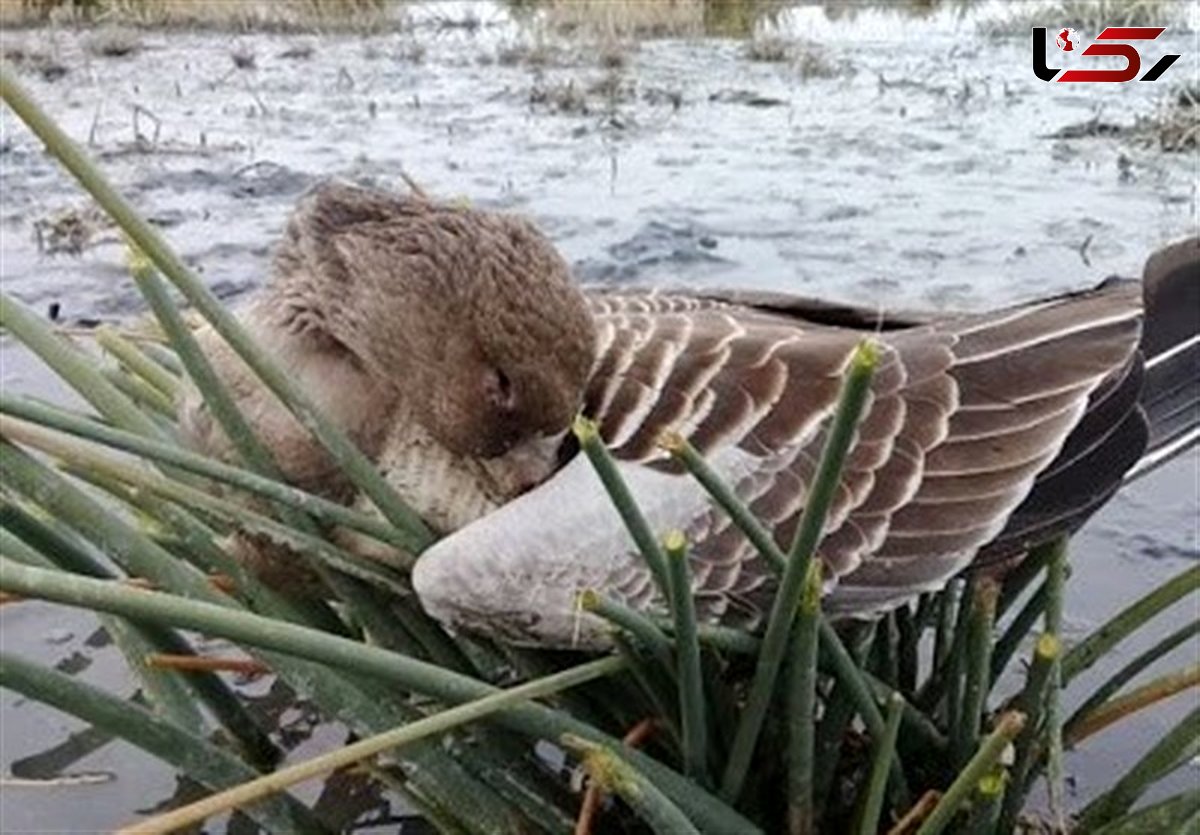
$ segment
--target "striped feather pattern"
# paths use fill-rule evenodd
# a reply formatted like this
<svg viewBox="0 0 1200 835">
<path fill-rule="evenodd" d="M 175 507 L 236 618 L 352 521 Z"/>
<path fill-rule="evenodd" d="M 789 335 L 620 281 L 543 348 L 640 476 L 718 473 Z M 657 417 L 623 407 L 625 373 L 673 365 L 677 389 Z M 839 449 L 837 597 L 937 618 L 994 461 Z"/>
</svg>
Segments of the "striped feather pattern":
<svg viewBox="0 0 1200 835">
<path fill-rule="evenodd" d="M 1077 450 L 1067 444 L 1082 419 L 1115 431 L 1136 411 L 1136 352 L 1142 323 L 1139 285 L 1115 281 L 1090 292 L 991 314 L 927 321 L 879 322 L 867 312 L 816 304 L 809 317 L 802 301 L 773 296 L 761 307 L 745 304 L 746 294 L 707 298 L 655 293 L 595 293 L 589 299 L 598 330 L 599 355 L 583 406 L 623 466 L 652 472 L 699 492 L 656 444 L 666 430 L 679 431 L 712 460 L 734 456 L 740 469 L 730 483 L 786 550 L 796 530 L 850 355 L 861 338 L 875 334 L 883 359 L 828 518 L 818 554 L 826 566 L 828 611 L 840 616 L 869 616 L 941 585 L 991 547 L 1010 555 L 1067 510 L 1013 517 L 1040 478 L 1063 452 L 1082 460 L 1104 439 L 1094 430 Z M 642 610 L 665 610 L 651 577 L 618 521 L 600 532 L 571 514 L 569 525 L 589 528 L 575 554 L 548 554 L 540 543 L 559 518 L 553 500 L 539 488 L 482 520 L 475 539 L 451 536 L 421 559 L 415 579 L 428 608 L 443 619 L 492 629 L 498 617 L 469 609 L 454 589 L 478 582 L 505 597 L 497 578 L 523 561 L 519 576 L 571 586 L 555 599 L 566 602 L 586 584 Z M 646 495 L 657 528 L 681 528 L 689 537 L 698 614 L 705 620 L 754 627 L 768 609 L 775 579 L 739 530 L 702 496 L 675 502 L 677 516 L 658 512 L 654 495 Z M 510 639 L 564 644 L 587 638 L 577 616 L 555 619 L 541 616 L 506 633 Z M 471 554 L 503 530 L 506 540 L 486 565 Z M 525 540 L 511 530 L 519 518 L 536 519 Z M 1023 528 L 1008 536 L 1005 529 L 1014 518 Z M 475 596 L 472 607 L 496 605 Z"/>
</svg>

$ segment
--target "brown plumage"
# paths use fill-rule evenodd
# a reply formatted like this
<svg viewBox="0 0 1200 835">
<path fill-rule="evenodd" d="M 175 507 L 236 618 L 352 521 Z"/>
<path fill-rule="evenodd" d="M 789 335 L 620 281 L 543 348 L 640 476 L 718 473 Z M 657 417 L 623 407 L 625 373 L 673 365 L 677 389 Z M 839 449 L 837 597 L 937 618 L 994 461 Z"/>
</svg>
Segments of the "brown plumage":
<svg viewBox="0 0 1200 835">
<path fill-rule="evenodd" d="M 1113 281 L 1091 291 L 984 315 L 894 317 L 774 294 L 579 293 L 551 245 L 523 220 L 331 185 L 307 197 L 288 227 L 271 284 L 249 309 L 247 320 L 373 458 L 399 492 L 444 531 L 458 530 L 421 556 L 412 581 L 428 611 L 447 623 L 524 642 L 565 644 L 603 640 L 600 625 L 575 611 L 575 593 L 591 586 L 644 610 L 663 607 L 652 581 L 589 467 L 560 435 L 578 407 L 597 420 L 654 528 L 688 533 L 699 613 L 708 622 L 758 623 L 775 581 L 745 539 L 655 444 L 665 429 L 679 430 L 703 450 L 783 544 L 794 531 L 850 353 L 863 335 L 875 333 L 884 357 L 820 546 L 828 580 L 827 609 L 838 615 L 871 615 L 939 586 L 975 559 L 1005 559 L 1059 530 L 1072 529 L 1113 490 L 1146 445 L 1146 420 L 1139 405 L 1141 294 L 1136 283 Z M 219 367 L 261 421 L 292 479 L 330 490 L 332 466 L 299 426 L 214 347 Z M 220 451 L 220 439 L 193 404 L 187 424 L 199 446 Z M 1166 340 L 1172 346 L 1195 335 L 1187 330 Z"/>
</svg>

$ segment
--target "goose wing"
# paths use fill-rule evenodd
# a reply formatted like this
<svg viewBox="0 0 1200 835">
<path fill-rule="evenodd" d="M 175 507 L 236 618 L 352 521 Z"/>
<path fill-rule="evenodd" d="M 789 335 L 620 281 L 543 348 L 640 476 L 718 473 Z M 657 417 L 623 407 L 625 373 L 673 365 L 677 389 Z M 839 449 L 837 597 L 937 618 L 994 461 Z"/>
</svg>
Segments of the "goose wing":
<svg viewBox="0 0 1200 835">
<path fill-rule="evenodd" d="M 877 335 L 883 356 L 818 550 L 830 582 L 825 606 L 838 615 L 870 615 L 943 583 L 1003 534 L 1014 512 L 1064 449 L 1091 404 L 1123 389 L 1140 334 L 1140 298 L 1137 284 L 1109 283 L 1094 291 L 983 316 L 891 320 Z M 793 302 L 646 294 L 603 294 L 592 297 L 600 355 L 586 398 L 584 411 L 596 419 L 636 498 L 655 530 L 681 529 L 690 539 L 698 613 L 707 621 L 754 625 L 768 606 L 775 579 L 746 539 L 656 445 L 664 430 L 680 431 L 696 445 L 786 548 L 799 520 L 848 360 L 876 314 Z M 601 626 L 574 611 L 575 594 L 590 586 L 644 611 L 665 608 L 651 578 L 587 462 L 577 457 L 546 483 L 442 541 L 420 559 L 413 581 L 427 609 L 443 621 L 525 642 L 560 645 L 603 640 Z"/>
</svg>

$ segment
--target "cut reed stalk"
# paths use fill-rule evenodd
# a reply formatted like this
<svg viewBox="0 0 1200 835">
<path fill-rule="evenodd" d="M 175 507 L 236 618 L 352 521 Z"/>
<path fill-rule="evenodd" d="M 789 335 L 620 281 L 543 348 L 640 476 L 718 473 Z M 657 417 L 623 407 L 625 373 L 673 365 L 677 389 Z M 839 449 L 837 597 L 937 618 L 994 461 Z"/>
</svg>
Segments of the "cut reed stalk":
<svg viewBox="0 0 1200 835">
<path fill-rule="evenodd" d="M 673 657 L 674 649 L 673 643 L 652 619 L 635 610 L 607 598 L 593 590 L 587 589 L 580 593 L 577 605 L 583 610 L 594 614 L 607 620 L 615 626 L 626 631 L 650 652 L 653 657 L 667 670 L 673 669 L 674 665 Z"/>
<path fill-rule="evenodd" d="M 1062 669 L 1064 686 L 1087 669 L 1114 647 L 1152 618 L 1180 599 L 1195 592 L 1200 586 L 1200 565 L 1190 568 L 1171 578 L 1157 588 L 1123 610 L 1070 650 L 1063 659 Z"/>
<path fill-rule="evenodd" d="M 1009 711 L 1000 716 L 993 730 L 943 795 L 931 813 L 918 830 L 918 835 L 937 835 L 945 829 L 957 815 L 963 805 L 977 789 L 980 782 L 996 764 L 1005 750 L 1025 725 L 1025 715 L 1015 711 Z"/>
<path fill-rule="evenodd" d="M 1200 707 L 1196 707 L 1177 725 L 1161 739 L 1108 791 L 1091 801 L 1080 813 L 1078 820 L 1079 830 L 1085 832 L 1092 831 L 1126 813 L 1151 785 L 1200 753 Z"/>
<path fill-rule="evenodd" d="M 561 691 L 616 672 L 624 666 L 619 659 L 609 656 L 466 703 L 257 778 L 153 818 L 119 830 L 118 835 L 162 835 L 192 826 L 218 814 L 245 807 L 285 790 L 298 783 L 482 719 L 519 703 L 545 697 Z"/>
<path fill-rule="evenodd" d="M 660 835 L 700 835 L 700 831 L 674 803 L 613 748 L 573 734 L 565 734 L 558 740 L 566 748 L 580 754 L 589 777 L 605 791 L 620 796 L 651 829 Z"/>
<path fill-rule="evenodd" d="M 825 518 L 840 480 L 840 474 L 861 414 L 869 396 L 871 380 L 879 361 L 879 349 L 871 342 L 862 342 L 851 357 L 839 402 L 814 481 L 810 488 L 787 565 L 775 596 L 750 690 L 738 727 L 721 782 L 720 796 L 732 803 L 740 796 L 792 629 L 809 563 L 812 559 L 823 530 Z"/>
<path fill-rule="evenodd" d="M 817 662 L 819 641 L 818 623 L 821 616 L 822 574 L 820 561 L 809 562 L 802 590 L 802 597 L 790 643 L 788 664 L 789 674 L 785 704 L 787 715 L 788 738 L 787 743 L 788 827 L 791 835 L 810 835 L 816 831 L 814 793 Z"/>
<path fill-rule="evenodd" d="M 265 661 L 278 671 L 298 657 L 362 676 L 378 679 L 448 704 L 466 702 L 497 692 L 491 685 L 406 656 L 294 624 L 196 600 L 189 600 L 170 594 L 130 589 L 121 585 L 27 567 L 0 556 L 0 590 L 84 608 L 192 629 L 272 652 Z M 638 752 L 629 753 L 635 765 L 696 820 L 714 831 L 749 833 L 760 831 L 754 824 L 668 767 Z M 609 736 L 569 716 L 537 705 L 524 705 L 497 714 L 497 720 L 519 732 L 539 739 L 573 733 L 606 745 L 616 742 Z M 360 727 L 373 710 L 350 700 L 336 714 Z M 323 680 L 329 671 L 315 667 Z"/>
<path fill-rule="evenodd" d="M 171 722 L 134 703 L 113 696 L 102 690 L 57 671 L 45 668 L 8 653 L 0 653 L 0 685 L 57 708 L 113 735 L 124 739 L 170 764 L 205 786 L 217 789 L 233 786 L 256 777 L 257 773 L 230 753 L 212 744 L 202 736 L 187 732 Z M 290 796 L 284 795 L 247 806 L 242 811 L 268 831 L 317 834 L 328 832 L 308 809 Z"/>
<path fill-rule="evenodd" d="M 591 463 L 655 580 L 664 600 L 670 600 L 670 583 L 665 557 L 654 533 L 620 473 L 616 463 L 601 439 L 597 424 L 581 416 L 574 421 L 573 431 L 583 451 Z"/>
<path fill-rule="evenodd" d="M 1117 722 L 1146 708 L 1187 690 L 1200 685 L 1200 664 L 1194 664 L 1185 668 L 1162 675 L 1143 685 L 1100 705 L 1086 714 L 1074 724 L 1063 730 L 1063 746 L 1070 748 Z"/>
<path fill-rule="evenodd" d="M 905 699 L 898 693 L 893 693 L 889 699 L 884 734 L 874 741 L 871 767 L 867 783 L 862 795 L 862 804 L 858 813 L 857 831 L 859 835 L 877 835 L 884 805 L 888 774 L 906 704 Z"/>
<path fill-rule="evenodd" d="M 1200 620 L 1194 620 L 1172 633 L 1135 658 L 1115 673 L 1103 684 L 1094 691 L 1084 703 L 1080 705 L 1064 725 L 1064 737 L 1073 737 L 1076 727 L 1098 708 L 1106 702 L 1139 674 L 1161 658 L 1200 633 Z"/>
<path fill-rule="evenodd" d="M 684 773 L 702 785 L 708 784 L 708 717 L 703 676 L 686 542 L 682 532 L 673 531 L 664 536 L 663 545 L 669 583 L 671 608 L 675 625 L 675 656 L 679 694 L 684 767 Z"/>
</svg>

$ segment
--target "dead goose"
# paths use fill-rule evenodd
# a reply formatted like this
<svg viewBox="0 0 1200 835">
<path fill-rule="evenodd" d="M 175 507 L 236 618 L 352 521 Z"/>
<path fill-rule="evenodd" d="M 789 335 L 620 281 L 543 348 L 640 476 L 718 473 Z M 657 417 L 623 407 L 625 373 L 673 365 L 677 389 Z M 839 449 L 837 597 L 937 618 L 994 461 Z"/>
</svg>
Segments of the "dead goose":
<svg viewBox="0 0 1200 835">
<path fill-rule="evenodd" d="M 784 544 L 791 538 L 849 353 L 865 333 L 876 332 L 885 356 L 819 551 L 829 579 L 825 606 L 835 616 L 871 616 L 937 587 L 975 561 L 1006 559 L 1059 531 L 1075 528 L 1119 486 L 1126 472 L 1196 441 L 1198 242 L 1194 239 L 1157 255 L 1148 267 L 1145 339 L 1141 288 L 1132 281 L 1109 281 L 1089 291 L 982 315 L 897 316 L 777 295 L 578 292 L 550 244 L 524 223 L 503 216 L 327 185 L 301 203 L 280 249 L 274 282 L 250 313 L 254 326 L 276 345 L 285 331 L 282 355 L 376 459 L 402 494 L 452 533 L 420 557 L 412 584 L 429 613 L 451 627 L 483 632 L 514 642 L 564 646 L 603 642 L 603 627 L 574 607 L 577 591 L 592 587 L 640 609 L 661 609 L 654 585 L 589 465 L 561 435 L 577 405 L 598 422 L 642 508 L 657 530 L 681 529 L 691 540 L 698 612 L 707 621 L 755 625 L 769 602 L 773 578 L 742 536 L 655 444 L 667 428 L 687 434 Z M 295 426 L 274 440 L 291 473 L 311 475 L 322 456 Z M 211 431 L 195 433 L 201 446 L 218 448 Z"/>
</svg>

